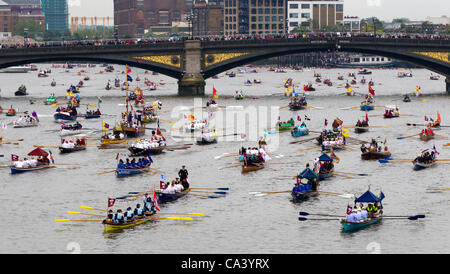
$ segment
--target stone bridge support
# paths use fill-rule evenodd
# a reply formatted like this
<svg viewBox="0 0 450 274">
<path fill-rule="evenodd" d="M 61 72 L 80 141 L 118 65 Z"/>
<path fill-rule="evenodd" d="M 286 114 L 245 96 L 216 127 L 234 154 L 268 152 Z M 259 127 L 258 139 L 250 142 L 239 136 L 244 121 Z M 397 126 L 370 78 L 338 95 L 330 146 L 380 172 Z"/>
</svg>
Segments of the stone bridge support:
<svg viewBox="0 0 450 274">
<path fill-rule="evenodd" d="M 187 40 L 189 41 L 185 41 L 184 56 L 184 66 L 183 77 L 178 82 L 178 94 L 181 96 L 203 96 L 205 93 L 205 86 L 206 84 L 201 71 L 202 65 L 202 50 L 201 41 L 192 40 L 194 41 Z"/>
</svg>

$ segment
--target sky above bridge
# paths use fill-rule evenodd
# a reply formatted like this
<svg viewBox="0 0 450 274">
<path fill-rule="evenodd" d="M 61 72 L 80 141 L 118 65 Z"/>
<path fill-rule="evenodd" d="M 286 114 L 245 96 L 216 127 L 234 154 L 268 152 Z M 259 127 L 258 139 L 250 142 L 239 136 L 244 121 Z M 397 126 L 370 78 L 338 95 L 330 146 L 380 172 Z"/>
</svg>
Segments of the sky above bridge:
<svg viewBox="0 0 450 274">
<path fill-rule="evenodd" d="M 407 0 L 345 0 L 345 15 L 358 16 L 365 18 L 374 16 L 389 22 L 394 18 L 406 17 L 412 20 L 424 20 L 427 16 L 434 17 L 439 17 L 443 15 L 450 16 L 450 4 L 449 0 L 429 0 L 425 1 L 413 0 L 415 1 Z M 71 16 L 88 16 L 86 17 L 96 16 L 100 17 L 113 16 L 113 0 L 69 0 L 69 3 Z"/>
</svg>

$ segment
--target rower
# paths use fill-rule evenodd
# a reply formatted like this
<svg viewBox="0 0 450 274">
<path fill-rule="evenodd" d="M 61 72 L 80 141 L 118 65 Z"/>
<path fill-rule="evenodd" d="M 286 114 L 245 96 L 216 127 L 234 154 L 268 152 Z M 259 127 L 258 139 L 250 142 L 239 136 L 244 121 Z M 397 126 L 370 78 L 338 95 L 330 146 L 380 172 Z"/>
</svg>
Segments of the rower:
<svg viewBox="0 0 450 274">
<path fill-rule="evenodd" d="M 127 209 L 127 213 L 126 211 L 124 215 L 125 221 L 125 222 L 129 222 L 133 221 L 134 217 L 134 212 L 133 212 L 131 207 L 128 207 Z"/>
<path fill-rule="evenodd" d="M 185 179 L 181 180 L 181 183 L 184 189 L 185 190 L 189 189 L 190 185 L 186 177 Z"/>
<path fill-rule="evenodd" d="M 105 224 L 109 224 L 114 222 L 115 216 L 115 215 L 112 210 L 109 210 L 108 213 L 107 217 L 104 219 L 102 223 Z"/>
<path fill-rule="evenodd" d="M 124 216 L 121 209 L 118 209 L 116 214 L 115 216 L 114 223 L 117 224 L 123 224 L 124 222 Z"/>
<path fill-rule="evenodd" d="M 125 169 L 126 167 L 122 159 L 120 159 L 119 162 L 118 167 L 117 165 L 118 169 Z"/>
<path fill-rule="evenodd" d="M 184 189 L 182 185 L 181 185 L 179 181 L 176 181 L 175 184 L 175 192 L 178 193 L 182 192 Z"/>
<path fill-rule="evenodd" d="M 152 200 L 150 196 L 149 198 L 147 193 L 145 193 L 144 196 L 145 196 L 144 201 L 144 212 L 146 212 L 150 210 L 151 208 L 151 206 Z"/>
<path fill-rule="evenodd" d="M 143 210 L 140 206 L 140 204 L 137 204 L 135 209 L 134 211 L 134 215 L 140 217 L 142 217 L 144 215 L 144 211 Z"/>
</svg>

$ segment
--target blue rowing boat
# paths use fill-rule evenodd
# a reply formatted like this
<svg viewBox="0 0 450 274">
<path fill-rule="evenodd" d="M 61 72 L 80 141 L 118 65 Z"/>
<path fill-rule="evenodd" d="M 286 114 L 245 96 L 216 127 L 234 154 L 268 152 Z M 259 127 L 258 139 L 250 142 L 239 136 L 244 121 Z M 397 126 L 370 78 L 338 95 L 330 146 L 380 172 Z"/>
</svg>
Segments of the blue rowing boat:
<svg viewBox="0 0 450 274">
<path fill-rule="evenodd" d="M 309 131 L 307 127 L 305 126 L 299 127 L 301 126 L 297 126 L 291 131 L 291 135 L 294 137 L 299 137 L 309 135 Z"/>
<path fill-rule="evenodd" d="M 369 111 L 374 110 L 374 106 L 369 104 L 362 104 L 361 107 L 361 111 Z"/>
<path fill-rule="evenodd" d="M 347 232 L 349 231 L 353 231 L 367 227 L 380 221 L 382 217 L 376 217 L 374 218 L 370 218 L 365 221 L 354 223 L 356 222 L 348 222 L 345 220 L 341 220 L 341 224 L 343 225 L 343 230 Z"/>
<path fill-rule="evenodd" d="M 149 166 L 145 168 L 129 169 L 116 169 L 116 176 L 120 178 L 121 177 L 125 177 L 137 175 L 148 172 L 150 167 Z"/>
<path fill-rule="evenodd" d="M 291 194 L 292 197 L 294 202 L 299 202 L 304 201 L 310 198 L 310 197 L 314 197 L 318 195 L 318 194 L 319 193 L 310 191 L 302 192 L 296 192 L 292 191 Z"/>
<path fill-rule="evenodd" d="M 77 117 L 75 114 L 75 116 L 70 114 L 71 113 L 65 112 L 56 112 L 54 115 L 54 120 L 58 122 L 76 121 Z"/>
<path fill-rule="evenodd" d="M 187 195 L 190 191 L 190 188 L 179 193 L 172 194 L 158 193 L 158 203 L 164 203 L 174 201 L 178 199 Z"/>
</svg>

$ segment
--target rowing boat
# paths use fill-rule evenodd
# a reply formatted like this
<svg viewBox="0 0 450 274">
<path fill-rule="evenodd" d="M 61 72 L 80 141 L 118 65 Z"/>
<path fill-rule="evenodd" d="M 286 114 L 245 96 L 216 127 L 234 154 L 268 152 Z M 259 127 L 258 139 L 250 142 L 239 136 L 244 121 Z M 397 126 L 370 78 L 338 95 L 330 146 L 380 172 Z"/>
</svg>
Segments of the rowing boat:
<svg viewBox="0 0 450 274">
<path fill-rule="evenodd" d="M 307 135 L 309 135 L 309 131 L 307 127 L 305 126 L 301 126 L 303 127 L 296 126 L 293 130 L 292 128 L 291 135 L 294 137 L 299 137 Z"/>
<path fill-rule="evenodd" d="M 424 133 L 420 133 L 420 139 L 423 141 L 428 141 L 432 139 L 434 139 L 434 133 L 432 134 Z"/>
<path fill-rule="evenodd" d="M 360 108 L 362 112 L 363 111 L 369 111 L 374 110 L 374 106 L 370 104 L 364 103 L 363 103 Z"/>
<path fill-rule="evenodd" d="M 205 145 L 210 144 L 217 143 L 217 138 L 218 140 L 217 136 L 201 136 L 203 137 L 198 137 L 197 140 L 197 144 L 200 145 Z"/>
<path fill-rule="evenodd" d="M 334 174 L 334 168 L 328 171 L 324 171 L 320 170 L 318 175 L 319 181 L 325 180 L 333 176 Z"/>
<path fill-rule="evenodd" d="M 150 215 L 155 215 L 156 213 L 154 214 L 150 214 L 144 218 L 136 219 L 134 221 L 121 224 L 109 224 L 104 222 L 105 232 L 107 233 L 111 232 L 118 231 L 136 226 L 147 222 L 153 219 L 155 219 Z"/>
<path fill-rule="evenodd" d="M 304 201 L 310 198 L 310 197 L 314 197 L 318 196 L 318 193 L 316 192 L 307 191 L 305 192 L 296 192 L 292 191 L 291 194 L 292 197 L 294 202 L 299 202 Z"/>
<path fill-rule="evenodd" d="M 343 225 L 343 230 L 347 232 L 350 231 L 358 230 L 371 225 L 377 223 L 381 220 L 382 217 L 373 217 L 375 218 L 370 218 L 365 221 L 361 222 L 349 222 L 345 220 L 341 220 L 341 224 Z"/>
<path fill-rule="evenodd" d="M 246 173 L 259 170 L 264 168 L 264 164 L 262 163 L 257 164 L 243 165 L 242 166 L 242 173 Z"/>
<path fill-rule="evenodd" d="M 190 189 L 187 189 L 183 191 L 178 193 L 172 194 L 158 193 L 158 203 L 164 203 L 174 201 L 178 199 L 187 195 L 190 191 Z"/>
<path fill-rule="evenodd" d="M 41 166 L 26 168 L 20 168 L 12 166 L 11 167 L 11 174 L 17 174 L 27 172 L 36 171 L 46 169 L 52 167 L 49 165 L 41 165 Z"/>
<path fill-rule="evenodd" d="M 59 148 L 60 152 L 60 153 L 65 154 L 74 152 L 79 151 L 86 150 L 86 145 L 82 145 L 80 146 L 76 146 L 72 148 L 65 148 L 60 146 Z"/>
<path fill-rule="evenodd" d="M 143 168 L 124 169 L 116 169 L 116 175 L 119 179 L 121 177 L 134 176 L 132 175 L 137 175 L 148 172 L 150 168 L 150 166 Z"/>
<path fill-rule="evenodd" d="M 295 122 L 293 121 L 285 123 L 279 122 L 277 126 L 278 131 L 285 131 L 293 129 L 295 125 Z"/>
<path fill-rule="evenodd" d="M 391 157 L 391 153 L 387 151 L 382 152 L 374 151 L 369 151 L 361 154 L 361 158 L 364 160 L 370 160 L 383 159 Z"/>
<path fill-rule="evenodd" d="M 417 161 L 413 161 L 414 166 L 413 169 L 417 171 L 418 170 L 420 170 L 434 166 L 436 163 L 436 162 L 434 159 L 432 162 L 428 163 L 422 163 Z"/>
</svg>

